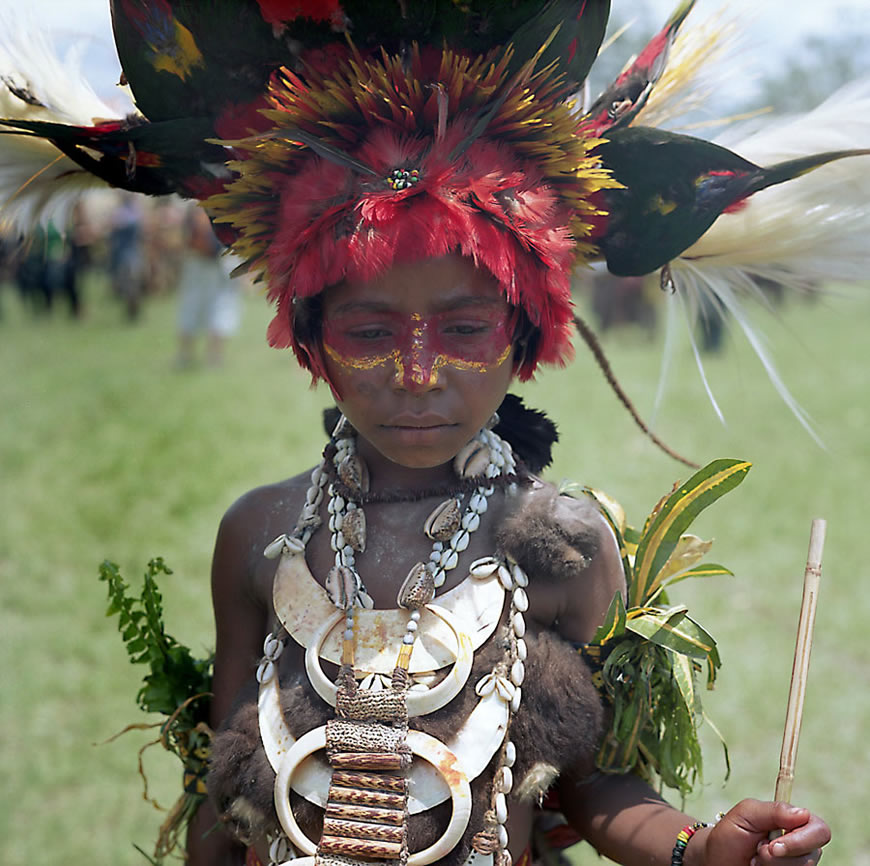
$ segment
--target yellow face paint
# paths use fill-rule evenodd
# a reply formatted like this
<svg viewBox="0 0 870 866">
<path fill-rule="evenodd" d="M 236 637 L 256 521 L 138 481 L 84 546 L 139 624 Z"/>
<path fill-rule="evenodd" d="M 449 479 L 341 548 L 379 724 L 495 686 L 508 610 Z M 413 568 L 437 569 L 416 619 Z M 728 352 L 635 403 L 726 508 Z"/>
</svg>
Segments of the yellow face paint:
<svg viewBox="0 0 870 866">
<path fill-rule="evenodd" d="M 354 313 L 324 322 L 324 351 L 330 359 L 348 369 L 364 371 L 388 364 L 393 366 L 396 378 L 410 387 L 432 385 L 437 381 L 440 370 L 447 367 L 462 371 L 482 374 L 503 364 L 512 352 L 507 311 L 502 309 L 463 309 L 425 316 L 418 312 L 407 314 L 392 312 Z"/>
</svg>

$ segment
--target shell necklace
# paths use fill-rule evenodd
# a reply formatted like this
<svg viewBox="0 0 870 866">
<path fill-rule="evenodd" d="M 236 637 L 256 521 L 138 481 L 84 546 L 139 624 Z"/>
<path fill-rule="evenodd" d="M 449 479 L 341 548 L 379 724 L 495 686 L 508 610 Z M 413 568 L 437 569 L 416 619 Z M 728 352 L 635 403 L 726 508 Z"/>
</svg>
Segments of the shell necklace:
<svg viewBox="0 0 870 866">
<path fill-rule="evenodd" d="M 408 717 L 431 712 L 448 704 L 467 684 L 474 652 L 469 638 L 449 612 L 432 603 L 437 589 L 444 584 L 447 572 L 455 568 L 494 492 L 493 478 L 516 471 L 511 447 L 488 429 L 481 430 L 456 457 L 454 465 L 459 478 L 479 480 L 463 513 L 461 492 L 440 504 L 428 517 L 423 530 L 434 542 L 428 561 L 414 564 L 397 592 L 398 607 L 410 611 L 392 675 L 385 688 L 360 687 L 355 674 L 355 610 L 374 607 L 356 567 L 356 556 L 366 550 L 366 522 L 360 501 L 369 488 L 368 468 L 356 452 L 353 432 L 343 417 L 331 438 L 333 466 L 347 496 L 342 496 L 326 476 L 327 455 L 314 471 L 297 527 L 291 536 L 281 536 L 267 548 L 266 556 L 300 555 L 321 521 L 319 511 L 327 488 L 330 541 L 336 559 L 325 580 L 325 591 L 337 610 L 335 618 L 327 621 L 306 649 L 306 672 L 316 692 L 336 709 L 335 719 L 276 750 L 275 806 L 283 830 L 272 842 L 285 850 L 270 855 L 279 863 L 295 847 L 310 863 L 362 858 L 393 861 L 402 866 L 425 866 L 445 856 L 460 840 L 472 814 L 469 781 L 450 748 L 424 733 L 408 729 Z M 453 813 L 443 836 L 428 849 L 410 854 L 407 847 L 408 777 L 412 754 L 439 769 L 448 784 Z M 454 633 L 458 654 L 452 672 L 431 691 L 424 708 L 415 706 L 409 693 L 410 660 L 423 608 L 443 621 Z M 304 837 L 290 809 L 289 790 L 304 761 L 316 751 L 325 748 L 332 769 L 323 832 L 317 845 Z M 497 739 L 503 743 L 499 772 L 485 829 L 475 836 L 475 852 L 499 855 L 499 866 L 509 863 L 504 825 L 507 816 L 505 794 L 509 791 L 513 744 L 504 741 L 507 720 Z M 513 629 L 511 683 L 495 670 L 478 683 L 476 691 L 483 701 L 510 686 L 503 698 L 514 712 L 519 702 L 524 652 L 517 653 L 525 626 Z M 336 683 L 329 682 L 320 668 L 320 649 L 327 634 L 343 622 L 341 665 Z M 274 656 L 261 676 L 261 729 L 265 699 L 275 692 Z M 483 561 L 486 570 L 510 573 L 490 557 Z M 519 585 L 513 588 L 512 620 L 519 594 L 524 609 L 525 594 Z"/>
</svg>

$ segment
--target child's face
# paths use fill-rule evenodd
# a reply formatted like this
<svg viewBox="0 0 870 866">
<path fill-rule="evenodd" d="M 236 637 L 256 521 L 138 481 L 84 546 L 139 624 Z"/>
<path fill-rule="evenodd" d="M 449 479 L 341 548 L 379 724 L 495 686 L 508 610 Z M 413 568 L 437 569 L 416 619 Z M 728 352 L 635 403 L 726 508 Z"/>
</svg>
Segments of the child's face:
<svg viewBox="0 0 870 866">
<path fill-rule="evenodd" d="M 370 283 L 348 281 L 325 291 L 323 307 L 323 347 L 328 377 L 336 394 L 338 406 L 357 430 L 381 454 L 396 463 L 411 468 L 436 467 L 451 460 L 499 407 L 512 377 L 513 359 L 510 309 L 493 277 L 460 255 L 397 265 Z"/>
</svg>

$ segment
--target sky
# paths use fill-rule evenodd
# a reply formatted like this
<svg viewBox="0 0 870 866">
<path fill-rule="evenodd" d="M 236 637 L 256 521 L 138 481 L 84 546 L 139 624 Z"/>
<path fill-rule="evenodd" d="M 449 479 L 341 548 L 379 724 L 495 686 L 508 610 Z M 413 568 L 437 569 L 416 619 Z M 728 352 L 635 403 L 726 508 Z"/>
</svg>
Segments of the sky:
<svg viewBox="0 0 870 866">
<path fill-rule="evenodd" d="M 728 13 L 738 15 L 749 24 L 749 37 L 744 43 L 753 54 L 762 72 L 775 66 L 778 58 L 796 51 L 802 40 L 807 35 L 834 32 L 838 22 L 850 15 L 857 20 L 870 9 L 870 0 L 834 0 L 830 4 L 809 0 L 727 0 L 699 0 L 691 19 L 703 19 L 727 6 Z M 116 80 L 117 64 L 112 43 L 108 0 L 29 0 L 27 5 L 42 26 L 55 29 L 64 41 L 74 35 L 86 41 L 85 71 L 92 83 L 103 95 L 111 80 Z M 627 10 L 650 10 L 637 13 L 640 19 L 636 25 L 646 31 L 663 23 L 677 4 L 677 0 L 613 0 L 612 8 L 624 17 Z M 0 0 L 0 10 L 20 8 L 17 0 Z"/>
</svg>

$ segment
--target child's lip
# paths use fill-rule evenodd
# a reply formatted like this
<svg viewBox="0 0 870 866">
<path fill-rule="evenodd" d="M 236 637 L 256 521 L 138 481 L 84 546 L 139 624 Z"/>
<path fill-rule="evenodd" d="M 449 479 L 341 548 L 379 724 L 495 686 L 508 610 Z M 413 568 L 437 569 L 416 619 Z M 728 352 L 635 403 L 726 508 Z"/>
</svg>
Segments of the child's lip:
<svg viewBox="0 0 870 866">
<path fill-rule="evenodd" d="M 386 427 L 408 429 L 425 429 L 449 426 L 454 426 L 450 420 L 434 413 L 424 413 L 422 414 L 404 414 L 397 416 L 384 425 Z"/>
</svg>

